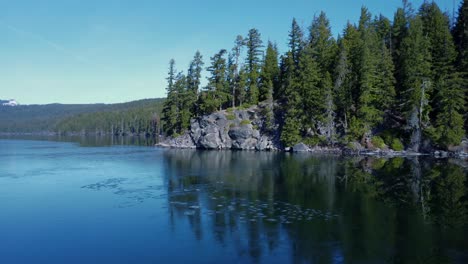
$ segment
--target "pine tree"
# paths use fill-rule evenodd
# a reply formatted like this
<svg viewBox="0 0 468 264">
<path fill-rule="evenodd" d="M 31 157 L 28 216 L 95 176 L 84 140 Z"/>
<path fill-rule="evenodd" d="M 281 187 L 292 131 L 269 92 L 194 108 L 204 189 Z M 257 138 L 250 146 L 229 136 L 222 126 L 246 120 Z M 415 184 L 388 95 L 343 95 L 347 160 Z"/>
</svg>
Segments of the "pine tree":
<svg viewBox="0 0 468 264">
<path fill-rule="evenodd" d="M 327 144 L 332 145 L 336 142 L 336 128 L 335 119 L 336 115 L 335 110 L 336 108 L 334 102 L 333 91 L 333 87 L 331 74 L 327 71 L 324 76 L 321 80 L 319 85 L 321 90 L 323 91 L 324 101 L 324 108 L 323 119 L 321 123 L 320 127 L 323 127 L 323 131 L 320 132 L 326 137 L 325 138 Z"/>
<path fill-rule="evenodd" d="M 347 130 L 347 121 L 350 113 L 349 108 L 352 103 L 351 91 L 348 80 L 350 75 L 350 67 L 347 54 L 347 50 L 345 49 L 343 41 L 339 38 L 338 43 L 339 51 L 337 61 L 336 68 L 334 72 L 335 77 L 333 93 L 334 97 L 334 101 L 336 106 L 336 112 L 337 120 L 341 129 L 342 129 L 341 133 L 346 134 Z"/>
<path fill-rule="evenodd" d="M 296 64 L 296 66 L 299 62 L 299 60 L 300 54 L 305 45 L 304 40 L 304 35 L 302 30 L 298 24 L 295 18 L 293 18 L 291 26 L 291 30 L 289 33 L 289 45 L 290 51 L 292 55 L 293 60 Z"/>
<path fill-rule="evenodd" d="M 380 110 L 383 111 L 388 111 L 390 112 L 394 110 L 396 94 L 395 87 L 396 81 L 394 77 L 394 73 L 395 69 L 392 58 L 390 50 L 387 48 L 385 38 L 380 39 L 381 44 L 378 52 L 379 55 L 377 63 L 377 71 L 376 82 L 378 94 L 378 99 L 377 103 Z"/>
<path fill-rule="evenodd" d="M 376 29 L 379 39 L 383 40 L 384 43 L 387 49 L 391 51 L 392 45 L 392 25 L 389 19 L 381 14 L 380 14 L 378 18 L 375 22 L 375 25 Z"/>
<path fill-rule="evenodd" d="M 303 115 L 304 111 L 303 97 L 304 91 L 308 88 L 304 85 L 309 85 L 305 78 L 309 77 L 309 73 L 301 72 L 305 67 L 305 60 L 301 70 L 300 62 L 304 46 L 303 34 L 302 30 L 294 18 L 291 25 L 291 30 L 289 33 L 289 51 L 282 60 L 281 73 L 282 86 L 279 92 L 279 97 L 284 106 L 282 110 L 284 114 L 283 121 L 283 125 L 281 133 L 281 140 L 285 145 L 290 146 L 299 142 L 302 138 L 302 134 L 304 127 L 302 123 L 304 119 Z M 317 68 L 314 64 L 314 71 Z"/>
<path fill-rule="evenodd" d="M 242 51 L 242 49 L 245 45 L 245 41 L 242 36 L 238 35 L 235 41 L 235 45 L 232 50 L 229 56 L 228 65 L 228 71 L 229 85 L 231 93 L 231 106 L 234 108 L 236 104 L 236 100 L 238 100 L 236 93 L 239 89 L 240 82 L 239 84 L 239 74 L 241 66 L 240 63 L 240 58 Z"/>
<path fill-rule="evenodd" d="M 455 43 L 458 53 L 456 64 L 459 70 L 465 73 L 468 71 L 468 0 L 463 0 L 463 1 L 459 8 L 458 13 L 457 19 L 455 25 L 453 29 L 453 35 Z"/>
<path fill-rule="evenodd" d="M 211 73 L 208 79 L 208 83 L 206 87 L 201 101 L 199 105 L 201 112 L 205 114 L 213 112 L 219 109 L 220 110 L 228 105 L 230 101 L 230 96 L 231 96 L 227 79 L 227 67 L 226 60 L 224 57 L 227 51 L 223 49 L 216 54 L 211 58 L 211 64 L 206 70 Z"/>
<path fill-rule="evenodd" d="M 309 54 L 302 57 L 304 61 L 309 61 L 309 68 L 316 68 L 310 71 L 309 78 L 315 81 L 309 81 L 309 87 L 304 97 L 304 104 L 310 115 L 306 120 L 313 120 L 312 123 L 314 137 L 313 144 L 323 137 L 330 144 L 336 131 L 330 127 L 334 124 L 335 112 L 334 114 L 333 91 L 331 81 L 331 76 L 330 72 L 334 72 L 334 66 L 338 51 L 338 47 L 332 35 L 329 21 L 324 12 L 321 12 L 319 16 L 314 18 L 309 30 L 309 41 L 308 45 L 310 48 Z"/>
<path fill-rule="evenodd" d="M 238 68 L 235 62 L 235 56 L 232 51 L 228 56 L 227 69 L 227 82 L 230 93 L 231 100 L 230 105 L 231 107 L 235 108 L 236 102 L 236 97 L 237 97 L 236 93 L 238 82 L 237 83 L 238 75 Z"/>
<path fill-rule="evenodd" d="M 332 36 L 331 28 L 330 23 L 324 12 L 321 12 L 319 16 L 314 18 L 312 24 L 309 29 L 309 45 L 312 49 L 312 56 L 316 62 L 317 62 L 321 72 L 325 75 L 326 72 L 332 73 L 334 69 L 334 65 L 338 49 L 336 42 Z"/>
<path fill-rule="evenodd" d="M 325 113 L 325 94 L 319 85 L 321 79 L 318 65 L 314 59 L 312 53 L 312 47 L 306 47 L 300 54 L 298 68 L 297 66 L 296 80 L 296 87 L 292 88 L 297 89 L 301 99 L 300 105 L 295 106 L 298 108 L 302 108 L 306 111 L 299 117 L 304 121 L 302 121 L 303 133 L 317 141 L 319 124 L 323 122 Z"/>
<path fill-rule="evenodd" d="M 425 128 L 429 126 L 429 116 L 430 108 L 428 104 L 428 92 L 432 84 L 431 73 L 431 61 L 430 44 L 429 39 L 423 34 L 423 24 L 420 17 L 416 17 L 411 20 L 407 35 L 403 40 L 401 44 L 402 70 L 403 79 L 402 80 L 402 90 L 400 91 L 402 100 L 401 105 L 401 111 L 405 116 L 407 124 L 407 128 L 410 133 L 410 148 L 414 151 L 419 151 L 422 139 L 422 133 Z"/>
<path fill-rule="evenodd" d="M 176 76 L 175 69 L 175 63 L 174 59 L 170 59 L 168 77 L 166 78 L 168 82 L 168 86 L 166 88 L 167 94 L 167 98 L 164 104 L 162 112 L 163 129 L 166 135 L 170 136 L 177 133 L 177 122 L 179 113 L 178 112 L 178 108 L 179 100 L 177 92 L 174 88 L 174 84 Z"/>
<path fill-rule="evenodd" d="M 195 54 L 193 59 L 190 64 L 187 75 L 187 89 L 195 92 L 195 94 L 198 94 L 200 86 L 201 80 L 201 74 L 203 67 L 204 64 L 202 55 L 198 50 Z"/>
<path fill-rule="evenodd" d="M 175 128 L 176 133 L 182 133 L 189 128 L 190 124 L 190 120 L 193 116 L 192 110 L 194 102 L 193 94 L 193 90 L 187 90 L 187 77 L 181 72 L 175 77 L 174 89 L 178 97 L 177 103 L 177 108 L 178 112 L 176 125 Z"/>
<path fill-rule="evenodd" d="M 434 84 L 430 104 L 433 110 L 431 116 L 435 121 L 437 128 L 432 135 L 440 145 L 446 147 L 459 144 L 464 133 L 463 128 L 464 97 L 463 90 L 463 81 L 460 74 L 456 73 L 455 65 L 456 55 L 456 48 L 451 35 L 448 16 L 442 13 L 437 4 L 433 3 L 425 3 L 421 6 L 420 11 L 424 26 L 424 32 L 428 37 L 430 41 L 430 47 L 432 62 L 432 69 Z"/>
<path fill-rule="evenodd" d="M 353 129 L 352 133 L 355 138 L 367 137 L 371 135 L 371 131 L 373 127 L 383 121 L 383 112 L 379 105 L 381 100 L 378 88 L 377 69 L 378 58 L 375 56 L 377 51 L 377 37 L 374 26 L 371 20 L 371 15 L 365 7 L 362 7 L 358 30 L 360 34 L 361 44 L 358 50 L 359 56 L 357 63 L 358 67 L 358 77 L 359 93 L 357 103 L 357 114 L 351 125 Z"/>
<path fill-rule="evenodd" d="M 432 61 L 433 88 L 431 92 L 431 99 L 430 104 L 433 110 L 432 112 L 433 116 L 437 115 L 440 109 L 440 100 L 436 100 L 440 96 L 439 93 L 446 87 L 442 87 L 448 82 L 444 81 L 449 73 L 452 73 L 455 69 L 453 68 L 456 57 L 456 52 L 455 47 L 450 30 L 449 19 L 446 15 L 442 13 L 437 4 L 433 2 L 431 3 L 426 2 L 422 4 L 419 12 L 424 25 L 424 35 L 428 37 L 430 44 L 430 49 Z"/>
<path fill-rule="evenodd" d="M 264 130 L 270 133 L 273 129 L 274 123 L 274 102 L 273 95 L 277 88 L 279 81 L 279 75 L 280 73 L 278 61 L 278 54 L 277 47 L 273 43 L 269 42 L 267 48 L 266 53 L 261 72 L 260 77 L 260 101 L 264 101 L 265 105 L 262 113 L 265 118 L 265 123 Z"/>
<path fill-rule="evenodd" d="M 262 53 L 261 48 L 263 47 L 262 44 L 261 35 L 257 29 L 252 29 L 248 31 L 248 35 L 245 40 L 245 45 L 247 49 L 247 57 L 246 61 L 248 73 L 248 92 L 247 90 L 248 97 L 247 99 L 249 104 L 257 104 L 259 99 L 259 88 L 258 86 L 260 65 L 261 61 L 260 57 Z"/>
<path fill-rule="evenodd" d="M 403 66 L 402 67 L 403 62 L 402 49 L 401 45 L 404 38 L 407 36 L 409 24 L 409 21 L 413 15 L 413 11 L 408 1 L 404 0 L 402 8 L 398 8 L 394 16 L 392 28 L 391 44 L 390 51 L 392 55 L 395 68 L 395 72 L 394 74 L 396 82 L 395 87 L 397 94 L 396 100 L 400 105 L 404 99 L 400 97 L 401 93 L 399 92 L 403 90 L 403 84 L 404 74 L 402 70 Z M 400 109 L 395 109 L 396 112 Z"/>
<path fill-rule="evenodd" d="M 436 118 L 437 142 L 443 147 L 448 148 L 451 146 L 456 146 L 460 144 L 465 132 L 463 126 L 464 101 L 463 80 L 458 72 L 454 72 L 446 75 L 440 80 L 442 88 L 439 93 L 440 107 Z"/>
<path fill-rule="evenodd" d="M 247 101 L 247 97 L 248 77 L 248 72 L 247 67 L 245 64 L 244 66 L 240 68 L 239 73 L 236 80 L 236 89 L 237 101 L 238 105 L 242 105 Z"/>
<path fill-rule="evenodd" d="M 459 8 L 458 12 L 458 16 L 455 25 L 453 29 L 453 35 L 456 47 L 458 53 L 456 61 L 456 66 L 459 72 L 462 73 L 461 77 L 463 80 L 462 85 L 465 92 L 465 103 L 468 103 L 468 0 L 463 0 L 463 1 Z M 461 110 L 465 112 L 465 129 L 468 130 L 468 112 L 465 104 L 465 109 Z"/>
<path fill-rule="evenodd" d="M 302 103 L 296 76 L 296 68 L 292 53 L 293 52 L 288 52 L 286 56 L 283 56 L 281 68 L 282 73 L 281 75 L 282 85 L 281 89 L 282 93 L 280 97 L 283 105 L 282 113 L 284 113 L 281 131 L 281 141 L 286 146 L 291 146 L 299 142 L 302 138 L 300 133 L 302 129 L 301 122 L 301 117 L 303 113 Z"/>
<path fill-rule="evenodd" d="M 198 111 L 196 103 L 198 98 L 198 94 L 200 89 L 201 79 L 201 73 L 204 65 L 203 58 L 200 52 L 198 50 L 194 56 L 194 57 L 189 66 L 187 74 L 187 102 L 191 115 L 191 117 L 195 116 Z"/>
<path fill-rule="evenodd" d="M 348 23 L 344 31 L 343 37 L 339 41 L 339 52 L 335 74 L 334 94 L 335 100 L 335 104 L 337 108 L 337 118 L 342 128 L 341 132 L 347 135 L 349 133 L 350 121 L 356 114 L 358 87 L 358 75 L 356 74 L 358 70 L 357 61 L 359 57 L 356 51 L 358 50 L 360 43 L 360 38 L 359 33 L 355 26 Z"/>
<path fill-rule="evenodd" d="M 273 92 L 278 83 L 279 79 L 279 73 L 280 73 L 278 61 L 278 52 L 276 47 L 273 43 L 269 42 L 267 48 L 265 58 L 260 75 L 260 98 L 259 96 L 260 101 L 263 101 L 273 97 Z"/>
</svg>

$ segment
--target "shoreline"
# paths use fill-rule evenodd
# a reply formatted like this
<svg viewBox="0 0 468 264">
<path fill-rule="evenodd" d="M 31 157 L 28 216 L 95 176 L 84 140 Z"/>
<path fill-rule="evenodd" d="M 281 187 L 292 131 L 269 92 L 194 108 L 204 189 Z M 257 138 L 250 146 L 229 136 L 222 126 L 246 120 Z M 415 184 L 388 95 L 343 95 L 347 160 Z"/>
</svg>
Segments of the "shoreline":
<svg viewBox="0 0 468 264">
<path fill-rule="evenodd" d="M 451 158 L 464 159 L 468 159 L 468 152 L 460 152 L 437 150 L 430 152 L 420 152 L 404 151 L 384 150 L 378 149 L 374 150 L 366 149 L 353 150 L 346 147 L 311 147 L 302 143 L 296 144 L 296 146 L 284 148 L 276 147 L 265 149 L 253 149 L 231 148 L 208 148 L 198 147 L 194 145 L 184 145 L 172 138 L 165 138 L 161 136 L 153 138 L 159 138 L 160 142 L 153 145 L 158 148 L 175 149 L 207 150 L 214 151 L 220 150 L 227 151 L 244 151 L 273 152 L 296 153 L 303 153 L 319 155 L 352 156 L 381 157 L 402 157 L 406 158 L 415 157 Z M 109 133 L 84 133 L 80 132 L 66 133 L 61 133 L 46 131 L 43 132 L 0 132 L 0 137 L 36 137 L 113 137 L 111 136 L 118 137 L 152 138 L 154 136 L 143 134 L 132 134 L 128 133 L 123 135 L 112 135 Z"/>
<path fill-rule="evenodd" d="M 447 158 L 468 159 L 468 153 L 462 152 L 453 152 L 436 150 L 432 152 L 420 152 L 404 151 L 382 150 L 370 150 L 366 149 L 362 150 L 351 150 L 343 147 L 331 148 L 312 147 L 307 150 L 296 151 L 292 148 L 274 149 L 267 149 L 263 150 L 253 149 L 241 149 L 225 148 L 213 149 L 201 148 L 194 146 L 178 146 L 166 143 L 165 141 L 155 144 L 155 147 L 166 149 L 185 149 L 211 151 L 241 151 L 264 152 L 277 152 L 303 154 L 321 155 L 348 156 L 354 156 L 377 157 L 381 158 L 386 157 L 401 157 L 405 158 L 418 157 Z"/>
</svg>

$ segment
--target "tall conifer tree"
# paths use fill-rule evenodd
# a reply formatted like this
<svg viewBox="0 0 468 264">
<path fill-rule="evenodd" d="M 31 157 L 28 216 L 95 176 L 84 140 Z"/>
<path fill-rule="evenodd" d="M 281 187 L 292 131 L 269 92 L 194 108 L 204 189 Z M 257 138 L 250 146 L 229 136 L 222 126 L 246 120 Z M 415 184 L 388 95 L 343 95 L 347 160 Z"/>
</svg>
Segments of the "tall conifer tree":
<svg viewBox="0 0 468 264">
<path fill-rule="evenodd" d="M 261 34 L 256 28 L 249 30 L 248 34 L 245 40 L 245 45 L 247 49 L 247 55 L 246 64 L 248 72 L 248 84 L 247 99 L 250 104 L 257 104 L 259 100 L 259 89 L 258 85 L 259 79 L 259 73 L 261 65 L 261 59 L 262 49 L 261 51 L 262 45 Z"/>
<path fill-rule="evenodd" d="M 402 71 L 403 75 L 401 95 L 402 101 L 400 105 L 407 122 L 407 129 L 410 134 L 410 138 L 409 147 L 414 151 L 419 151 L 422 140 L 422 133 L 425 128 L 429 126 L 429 115 L 430 109 L 429 104 L 429 91 L 432 84 L 430 43 L 428 38 L 424 34 L 423 23 L 420 17 L 416 17 L 411 20 L 407 35 L 403 40 L 401 45 L 402 67 Z"/>
</svg>

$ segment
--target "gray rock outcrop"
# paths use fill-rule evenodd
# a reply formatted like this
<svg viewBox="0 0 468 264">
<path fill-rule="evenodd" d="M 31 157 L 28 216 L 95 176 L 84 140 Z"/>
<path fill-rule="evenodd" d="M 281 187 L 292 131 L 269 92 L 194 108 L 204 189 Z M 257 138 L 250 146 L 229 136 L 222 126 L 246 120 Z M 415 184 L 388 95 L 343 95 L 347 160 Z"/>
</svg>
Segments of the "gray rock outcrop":
<svg viewBox="0 0 468 264">
<path fill-rule="evenodd" d="M 261 108 L 257 107 L 252 107 L 245 110 L 220 111 L 191 120 L 190 130 L 181 136 L 165 140 L 157 145 L 162 147 L 185 148 L 212 149 L 226 149 L 249 150 L 279 150 L 280 146 L 278 138 L 278 135 L 271 135 L 267 133 L 261 133 L 264 123 L 262 115 L 260 114 Z"/>
</svg>

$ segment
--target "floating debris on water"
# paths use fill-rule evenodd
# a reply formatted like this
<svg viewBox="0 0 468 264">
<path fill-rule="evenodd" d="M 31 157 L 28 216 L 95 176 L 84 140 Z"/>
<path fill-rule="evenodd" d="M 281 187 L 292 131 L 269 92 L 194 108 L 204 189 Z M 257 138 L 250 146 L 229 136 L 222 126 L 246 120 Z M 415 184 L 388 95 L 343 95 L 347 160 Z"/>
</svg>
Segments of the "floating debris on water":
<svg viewBox="0 0 468 264">
<path fill-rule="evenodd" d="M 106 189 L 115 189 L 119 187 L 121 183 L 122 183 L 128 179 L 124 178 L 111 178 L 113 179 L 109 179 L 96 183 L 83 186 L 81 188 L 89 189 L 98 190 L 105 188 Z"/>
<path fill-rule="evenodd" d="M 188 211 L 187 210 L 184 214 L 188 216 L 192 216 L 196 214 L 196 211 L 192 210 Z"/>
</svg>

